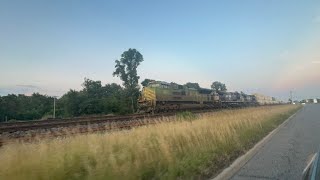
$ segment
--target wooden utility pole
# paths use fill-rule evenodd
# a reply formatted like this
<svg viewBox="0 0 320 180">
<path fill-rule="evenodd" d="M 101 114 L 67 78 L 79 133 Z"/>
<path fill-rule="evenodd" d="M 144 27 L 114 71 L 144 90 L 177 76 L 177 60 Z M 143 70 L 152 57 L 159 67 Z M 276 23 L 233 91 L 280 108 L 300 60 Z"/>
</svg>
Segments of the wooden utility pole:
<svg viewBox="0 0 320 180">
<path fill-rule="evenodd" d="M 134 113 L 134 108 L 133 97 L 131 95 L 131 103 L 132 113 Z"/>
<path fill-rule="evenodd" d="M 55 119 L 56 103 L 56 100 L 57 96 L 53 96 L 54 100 L 53 107 L 53 119 Z"/>
</svg>

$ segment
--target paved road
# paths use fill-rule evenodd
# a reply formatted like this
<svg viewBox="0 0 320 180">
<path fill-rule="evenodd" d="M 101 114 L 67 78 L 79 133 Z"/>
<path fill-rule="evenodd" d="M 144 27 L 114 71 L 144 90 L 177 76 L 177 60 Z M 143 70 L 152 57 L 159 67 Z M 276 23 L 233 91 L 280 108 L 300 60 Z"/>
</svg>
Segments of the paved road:
<svg viewBox="0 0 320 180">
<path fill-rule="evenodd" d="M 320 104 L 311 104 L 305 106 L 300 112 L 276 133 L 269 142 L 268 141 L 252 159 L 248 161 L 246 165 L 241 168 L 232 179 L 235 180 L 254 180 L 273 179 L 290 180 L 301 179 L 301 174 L 307 163 L 308 157 L 319 149 L 320 141 Z"/>
</svg>

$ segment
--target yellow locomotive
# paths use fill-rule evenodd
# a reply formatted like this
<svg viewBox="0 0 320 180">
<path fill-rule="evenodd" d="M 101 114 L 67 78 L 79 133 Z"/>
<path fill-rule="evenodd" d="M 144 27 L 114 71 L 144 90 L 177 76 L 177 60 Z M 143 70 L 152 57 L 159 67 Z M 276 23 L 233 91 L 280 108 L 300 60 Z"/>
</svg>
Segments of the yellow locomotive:
<svg viewBox="0 0 320 180">
<path fill-rule="evenodd" d="M 185 86 L 174 83 L 168 83 L 159 81 L 150 82 L 147 86 L 143 88 L 138 102 L 140 112 L 163 112 L 180 110 L 195 109 L 209 108 L 220 107 L 221 103 L 218 94 L 213 91 L 209 89 L 202 89 L 204 88 L 197 89 L 189 88 Z"/>
</svg>

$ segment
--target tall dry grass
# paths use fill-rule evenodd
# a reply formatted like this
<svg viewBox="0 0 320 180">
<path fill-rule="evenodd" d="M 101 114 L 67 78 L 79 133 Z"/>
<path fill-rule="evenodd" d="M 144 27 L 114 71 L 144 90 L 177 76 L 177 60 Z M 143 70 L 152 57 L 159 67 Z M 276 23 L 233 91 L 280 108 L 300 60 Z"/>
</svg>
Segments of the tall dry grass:
<svg viewBox="0 0 320 180">
<path fill-rule="evenodd" d="M 34 143 L 17 143 L 6 145 L 0 149 L 0 179 L 175 179 L 179 178 L 188 179 L 208 177 L 213 175 L 251 147 L 260 139 L 295 112 L 300 107 L 289 105 L 263 107 L 224 111 L 204 114 L 193 120 L 182 121 L 168 122 L 150 126 L 136 128 L 132 130 L 108 133 L 80 135 L 59 139 L 44 140 Z"/>
</svg>

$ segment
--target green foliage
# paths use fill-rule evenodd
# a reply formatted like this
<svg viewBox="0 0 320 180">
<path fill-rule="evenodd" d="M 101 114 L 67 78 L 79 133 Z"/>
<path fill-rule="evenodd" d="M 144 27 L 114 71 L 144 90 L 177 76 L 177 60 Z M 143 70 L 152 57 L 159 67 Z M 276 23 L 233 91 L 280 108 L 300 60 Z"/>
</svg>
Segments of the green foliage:
<svg viewBox="0 0 320 180">
<path fill-rule="evenodd" d="M 63 95 L 58 101 L 57 106 L 59 113 L 57 114 L 63 114 L 63 115 L 68 117 L 73 116 L 80 116 L 81 113 L 80 106 L 83 100 L 83 97 L 81 93 L 74 90 L 70 90 L 70 91 Z"/>
<path fill-rule="evenodd" d="M 176 114 L 177 119 L 180 120 L 184 120 L 191 121 L 195 119 L 196 119 L 196 115 L 189 111 L 183 111 L 185 112 L 180 112 Z"/>
<path fill-rule="evenodd" d="M 116 65 L 115 66 L 116 70 L 113 72 L 113 76 L 118 76 L 123 82 L 123 84 L 125 88 L 125 95 L 127 98 L 127 106 L 131 108 L 133 112 L 134 112 L 137 106 L 137 101 L 139 94 L 139 86 L 138 81 L 140 77 L 137 74 L 137 68 L 143 60 L 143 57 L 141 53 L 135 49 L 130 49 L 127 51 L 123 52 L 122 56 L 121 54 L 121 59 L 115 61 Z"/>
<path fill-rule="evenodd" d="M 131 89 L 136 89 L 138 85 L 138 81 L 140 77 L 137 74 L 137 68 L 143 60 L 143 57 L 141 53 L 135 49 L 131 49 L 131 48 L 127 51 L 123 52 L 122 56 L 121 54 L 121 59 L 115 61 L 116 65 L 115 67 L 116 69 L 113 74 L 113 76 L 118 76 L 123 81 L 123 85 L 124 85 L 126 89 L 133 90 Z"/>
<path fill-rule="evenodd" d="M 28 119 L 29 120 L 38 119 L 42 118 L 45 113 L 50 112 L 53 107 L 53 98 L 48 96 L 42 95 L 38 93 L 35 93 L 30 96 L 9 94 L 10 95 L 0 97 L 0 121 L 10 120 L 24 120 Z"/>
<path fill-rule="evenodd" d="M 87 115 L 110 114 L 127 114 L 130 110 L 127 105 L 126 92 L 120 85 L 114 83 L 103 86 L 101 85 L 101 81 L 94 81 L 89 79 L 85 79 L 82 90 L 78 91 L 74 90 L 70 90 L 59 99 L 56 102 L 56 117 L 73 117 Z M 0 97 L 0 121 L 5 121 L 7 116 L 7 121 L 14 120 L 32 120 L 52 117 L 53 113 L 53 97 L 42 95 L 36 93 L 31 96 L 19 95 L 15 95 L 11 94 L 6 96 Z"/>
<path fill-rule="evenodd" d="M 216 81 L 212 83 L 211 87 L 212 89 L 217 91 L 220 92 L 226 92 L 227 90 L 226 85 L 220 82 Z"/>
<path fill-rule="evenodd" d="M 200 89 L 200 87 L 198 83 L 193 83 L 189 82 L 184 85 L 189 88 Z"/>
<path fill-rule="evenodd" d="M 151 82 L 156 80 L 154 80 L 150 79 L 146 79 L 142 81 L 141 84 L 144 88 L 145 87 Z"/>
<path fill-rule="evenodd" d="M 101 114 L 125 114 L 129 112 L 129 110 L 126 105 L 125 90 L 121 86 L 114 83 L 102 86 L 101 81 L 94 81 L 86 78 L 83 84 L 83 89 L 80 91 L 71 90 L 60 98 L 58 102 L 58 106 L 60 106 L 59 112 L 65 117 L 69 117 L 86 115 Z"/>
<path fill-rule="evenodd" d="M 56 101 L 56 117 L 72 117 L 85 115 L 108 114 L 126 114 L 130 112 L 134 112 L 137 106 L 137 101 L 139 94 L 139 86 L 138 82 L 140 77 L 137 74 L 137 68 L 143 60 L 143 56 L 135 49 L 130 49 L 122 54 L 120 60 L 116 60 L 116 69 L 112 76 L 119 76 L 123 82 L 124 88 L 114 83 L 103 86 L 100 81 L 97 81 L 86 79 L 82 85 L 83 89 L 79 91 L 74 90 L 70 90 L 59 99 Z M 5 121 L 7 116 L 7 120 L 30 120 L 52 117 L 53 111 L 53 97 L 42 95 L 36 93 L 31 96 L 9 94 L 11 95 L 0 97 L 0 121 Z"/>
</svg>

